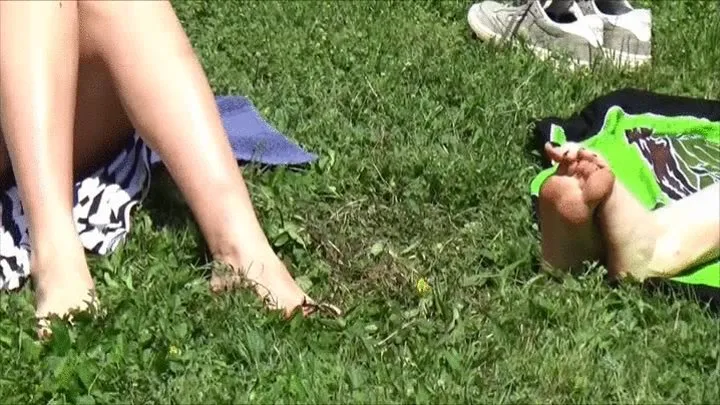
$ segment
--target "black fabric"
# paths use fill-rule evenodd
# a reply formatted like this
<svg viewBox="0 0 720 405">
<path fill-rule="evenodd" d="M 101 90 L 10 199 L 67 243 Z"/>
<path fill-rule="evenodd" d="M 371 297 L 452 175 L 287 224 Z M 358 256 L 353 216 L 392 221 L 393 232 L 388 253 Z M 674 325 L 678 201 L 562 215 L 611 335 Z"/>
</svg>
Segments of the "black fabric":
<svg viewBox="0 0 720 405">
<path fill-rule="evenodd" d="M 540 153 L 543 168 L 551 167 L 551 163 L 544 154 L 544 144 L 550 140 L 552 124 L 563 128 L 568 141 L 573 142 L 581 142 L 597 134 L 602 128 L 607 111 L 612 107 L 616 106 L 621 107 L 627 114 L 636 114 L 651 113 L 666 116 L 690 116 L 707 119 L 711 121 L 720 121 L 720 101 L 667 95 L 631 88 L 618 90 L 596 99 L 590 103 L 580 112 L 566 119 L 555 117 L 547 117 L 534 122 L 533 150 Z M 693 297 L 720 313 L 720 289 L 704 286 L 678 283 L 671 280 L 649 280 L 646 284 L 648 291 L 666 293 L 675 293 L 679 292 L 683 295 Z M 539 227 L 537 197 L 533 196 L 532 203 L 535 220 Z"/>
<path fill-rule="evenodd" d="M 661 279 L 653 279 L 645 282 L 643 286 L 649 294 L 660 294 L 671 297 L 682 297 L 688 299 L 693 300 L 706 306 L 708 310 L 720 316 L 720 289 L 715 288 L 703 285 L 694 285 L 679 283 Z"/>
<path fill-rule="evenodd" d="M 534 149 L 542 152 L 544 145 L 549 139 L 552 124 L 563 127 L 568 140 L 572 142 L 580 142 L 595 135 L 601 130 L 607 111 L 614 106 L 621 107 L 626 113 L 633 114 L 652 113 L 665 116 L 691 116 L 708 119 L 712 121 L 720 121 L 720 100 L 707 100 L 667 95 L 637 89 L 627 88 L 599 97 L 593 101 L 579 113 L 566 119 L 555 117 L 550 117 L 538 120 L 534 124 Z M 550 167 L 551 163 L 542 153 L 543 167 Z"/>
</svg>

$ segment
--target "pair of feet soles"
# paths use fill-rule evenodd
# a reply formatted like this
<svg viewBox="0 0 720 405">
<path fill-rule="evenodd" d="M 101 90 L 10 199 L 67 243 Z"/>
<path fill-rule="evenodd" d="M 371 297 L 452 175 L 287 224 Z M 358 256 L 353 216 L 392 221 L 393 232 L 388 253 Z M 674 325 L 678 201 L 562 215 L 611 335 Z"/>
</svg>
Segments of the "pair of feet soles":
<svg viewBox="0 0 720 405">
<path fill-rule="evenodd" d="M 540 190 L 540 215 L 542 223 L 543 256 L 546 262 L 557 269 L 572 268 L 587 260 L 602 260 L 612 278 L 620 279 L 628 277 L 637 282 L 643 282 L 651 278 L 670 278 L 688 269 L 717 258 L 720 254 L 720 211 L 711 209 L 719 206 L 720 184 L 716 183 L 661 208 L 650 210 L 639 202 L 621 182 L 617 182 L 608 165 L 602 158 L 576 144 L 557 146 L 549 144 L 544 147 L 549 158 L 558 163 L 556 174 L 548 179 Z"/>
<path fill-rule="evenodd" d="M 547 270 L 581 270 L 584 262 L 604 259 L 606 253 L 604 243 L 599 227 L 598 215 L 602 209 L 602 204 L 608 200 L 614 187 L 614 177 L 607 164 L 600 156 L 574 143 L 569 143 L 559 146 L 548 143 L 545 147 L 546 156 L 557 165 L 555 174 L 546 180 L 540 191 L 539 200 L 539 213 L 542 233 L 541 242 L 543 261 Z"/>
<path fill-rule="evenodd" d="M 575 143 L 567 143 L 559 147 L 549 143 L 545 145 L 545 153 L 552 161 L 558 164 L 556 172 L 543 186 L 541 191 L 543 198 L 553 200 L 560 214 L 567 222 L 578 225 L 589 222 L 598 206 L 610 196 L 615 182 L 615 178 L 605 160 L 595 153 Z"/>
</svg>

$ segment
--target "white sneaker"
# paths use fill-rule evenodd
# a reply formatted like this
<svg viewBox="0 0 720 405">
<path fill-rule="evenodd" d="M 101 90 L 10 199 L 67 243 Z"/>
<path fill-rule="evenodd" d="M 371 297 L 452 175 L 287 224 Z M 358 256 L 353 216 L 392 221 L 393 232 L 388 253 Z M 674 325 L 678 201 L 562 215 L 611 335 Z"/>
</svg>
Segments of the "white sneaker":
<svg viewBox="0 0 720 405">
<path fill-rule="evenodd" d="M 584 16 L 578 9 L 574 14 L 569 7 L 575 6 L 574 2 L 568 2 L 568 9 L 554 19 L 547 14 L 538 0 L 532 0 L 522 6 L 510 6 L 494 1 L 489 0 L 471 5 L 468 14 L 468 22 L 471 28 L 480 39 L 488 41 L 498 41 L 513 40 L 517 37 L 522 37 L 531 50 L 542 59 L 552 54 L 564 54 L 579 65 L 588 65 L 601 50 L 603 43 L 603 20 L 593 16 Z"/>
<path fill-rule="evenodd" d="M 604 51 L 617 65 L 635 67 L 651 62 L 652 36 L 652 15 L 650 9 L 634 9 L 627 0 L 578 0 L 578 5 L 584 14 L 597 16 L 602 19 L 604 26 Z"/>
</svg>

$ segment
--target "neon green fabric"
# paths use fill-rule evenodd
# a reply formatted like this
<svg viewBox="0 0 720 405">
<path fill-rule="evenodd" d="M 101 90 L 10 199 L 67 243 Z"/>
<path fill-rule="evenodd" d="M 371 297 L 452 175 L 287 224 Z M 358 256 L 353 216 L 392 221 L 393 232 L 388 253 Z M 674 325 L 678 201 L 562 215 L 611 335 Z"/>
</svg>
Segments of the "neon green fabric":
<svg viewBox="0 0 720 405">
<path fill-rule="evenodd" d="M 607 112 L 602 129 L 595 135 L 580 143 L 586 147 L 601 154 L 608 162 L 618 180 L 649 210 L 681 198 L 720 180 L 720 123 L 694 117 L 667 117 L 648 113 L 636 115 L 627 114 L 619 107 L 611 107 Z M 680 283 L 705 285 L 720 288 L 720 259 L 714 262 L 690 269 L 672 280 Z M 548 168 L 535 177 L 530 186 L 532 195 L 537 196 L 544 181 L 554 173 L 555 168 Z M 551 141 L 562 145 L 566 140 L 563 127 L 553 125 L 551 131 Z"/>
</svg>

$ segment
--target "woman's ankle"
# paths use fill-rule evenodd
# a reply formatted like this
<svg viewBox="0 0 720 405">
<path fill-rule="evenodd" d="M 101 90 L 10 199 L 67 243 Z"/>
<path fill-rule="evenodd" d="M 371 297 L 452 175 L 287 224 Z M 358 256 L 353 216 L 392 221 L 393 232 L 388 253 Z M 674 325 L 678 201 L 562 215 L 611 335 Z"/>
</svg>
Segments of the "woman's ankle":
<svg viewBox="0 0 720 405">
<path fill-rule="evenodd" d="M 214 260 L 226 263 L 233 266 L 250 260 L 254 257 L 271 255 L 275 254 L 269 242 L 259 226 L 255 229 L 248 229 L 248 227 L 242 227 L 240 232 L 230 231 L 225 231 L 219 232 L 206 239 L 210 253 Z M 240 228 L 237 226 L 229 226 L 226 228 Z"/>
<path fill-rule="evenodd" d="M 31 247 L 30 262 L 31 275 L 35 283 L 52 282 L 61 277 L 66 277 L 71 274 L 78 280 L 81 280 L 87 284 L 92 286 L 92 280 L 90 276 L 84 249 L 76 233 L 63 237 L 56 237 L 47 235 L 41 238 L 37 241 L 33 241 Z"/>
</svg>

